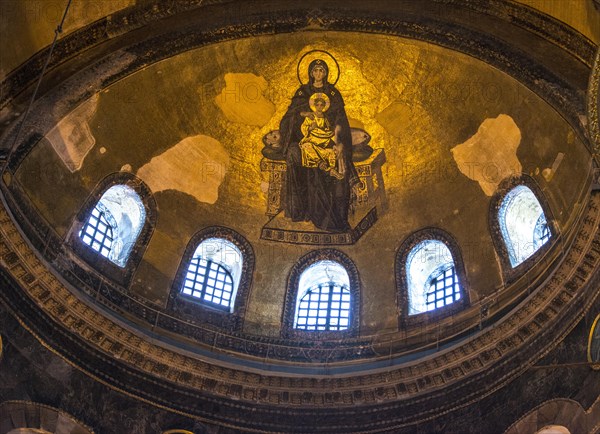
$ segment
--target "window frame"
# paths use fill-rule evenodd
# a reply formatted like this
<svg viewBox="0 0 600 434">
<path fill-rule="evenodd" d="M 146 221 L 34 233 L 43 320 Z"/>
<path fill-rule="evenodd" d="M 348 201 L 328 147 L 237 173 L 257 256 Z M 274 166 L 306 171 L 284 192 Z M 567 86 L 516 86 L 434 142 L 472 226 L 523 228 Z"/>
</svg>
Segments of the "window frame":
<svg viewBox="0 0 600 434">
<path fill-rule="evenodd" d="M 460 289 L 461 287 L 460 280 L 456 271 L 456 267 L 453 262 L 451 267 L 443 267 L 435 271 L 427 279 L 427 284 L 429 286 L 425 294 L 426 302 L 426 306 L 430 304 L 428 300 L 429 295 L 433 293 L 434 303 L 433 301 L 434 306 L 439 300 L 443 300 L 444 305 L 439 308 L 440 309 L 460 301 L 462 297 L 462 290 L 458 290 L 459 297 L 451 303 L 446 304 L 445 299 L 449 298 L 448 294 L 438 299 L 438 294 L 440 290 L 437 286 L 440 276 L 445 276 L 447 271 L 451 269 L 453 270 L 452 277 L 451 296 L 454 300 L 456 298 L 455 294 L 457 293 L 454 286 L 458 284 Z M 447 288 L 444 282 L 444 287 L 442 288 L 445 292 Z M 431 286 L 435 286 L 432 292 L 431 290 Z M 435 272 L 435 278 L 431 277 Z M 440 280 L 444 281 L 446 278 L 444 277 Z M 432 311 L 438 309 L 436 306 Z"/>
<path fill-rule="evenodd" d="M 230 311 L 231 307 L 231 300 L 227 306 L 211 301 L 205 300 L 208 288 L 217 289 L 215 286 L 211 286 L 207 283 L 210 278 L 210 271 L 216 271 L 217 278 L 221 272 L 229 281 L 228 283 L 226 279 L 221 282 L 227 283 L 231 286 L 230 297 L 231 299 L 236 291 L 234 280 L 232 274 L 223 263 L 205 259 L 200 256 L 197 257 L 192 257 L 188 264 L 186 271 L 186 276 L 182 287 L 180 291 L 182 297 L 188 297 L 191 301 L 195 301 L 206 305 L 215 309 L 221 310 Z M 194 274 L 194 283 L 201 283 L 201 285 L 200 296 L 193 295 L 194 291 L 190 294 L 186 294 L 184 291 L 185 285 L 189 279 L 187 275 L 191 273 L 190 268 L 194 260 L 198 260 L 198 264 L 194 264 L 196 269 L 202 266 L 201 262 L 202 260 L 206 262 L 206 266 L 203 266 L 207 272 L 202 278 L 201 282 L 196 279 L 200 275 L 197 270 Z M 216 268 L 216 270 L 212 269 L 213 264 Z M 223 288 L 219 290 L 223 292 Z"/>
<path fill-rule="evenodd" d="M 156 202 L 150 189 L 141 179 L 128 172 L 119 172 L 110 174 L 100 181 L 86 199 L 74 219 L 71 227 L 66 236 L 66 242 L 78 257 L 83 259 L 85 263 L 106 277 L 118 284 L 127 288 L 130 284 L 132 277 L 142 258 L 156 226 L 158 216 Z M 112 187 L 122 185 L 132 189 L 138 196 L 145 209 L 145 219 L 123 268 L 92 248 L 80 238 L 79 233 L 87 223 L 91 213 L 105 193 Z"/>
<path fill-rule="evenodd" d="M 350 306 L 352 297 L 349 286 L 339 282 L 329 282 L 327 283 L 314 283 L 305 290 L 302 294 L 298 291 L 296 299 L 296 303 L 294 317 L 294 330 L 317 331 L 346 331 L 350 325 L 351 317 L 351 311 Z M 309 314 L 316 311 L 317 315 L 315 318 L 317 322 L 316 324 L 309 324 L 309 319 L 313 317 Z M 345 268 L 337 262 L 327 261 L 343 269 L 346 274 Z M 311 267 L 304 270 L 301 276 L 314 266 L 324 261 L 314 263 Z M 345 328 L 339 329 L 343 326 L 339 323 L 342 319 L 346 320 Z M 306 318 L 306 323 L 303 328 L 300 320 Z M 319 303 L 316 309 L 311 308 L 313 303 Z M 324 325 L 317 324 L 322 319 L 326 320 Z M 342 307 L 343 303 L 347 303 L 347 310 Z M 319 330 L 316 328 L 324 326 L 326 330 Z M 306 315 L 299 316 L 302 311 L 306 311 Z M 326 293 L 325 300 L 321 300 L 324 293 Z M 347 317 L 341 313 L 346 311 L 348 313 Z M 332 311 L 337 311 L 337 315 L 333 316 Z M 337 320 L 338 324 L 333 324 L 332 320 Z M 318 295 L 315 300 L 313 297 L 318 291 Z M 338 296 L 339 300 L 334 300 L 334 296 Z M 338 304 L 337 309 L 333 305 L 334 303 Z M 325 303 L 324 309 L 320 304 Z M 348 301 L 343 299 L 347 295 Z"/>
<path fill-rule="evenodd" d="M 210 324 L 231 331 L 241 331 L 242 329 L 252 281 L 255 263 L 255 257 L 253 249 L 249 242 L 241 235 L 232 229 L 221 226 L 210 226 L 199 231 L 191 237 L 183 254 L 172 284 L 167 303 L 167 309 L 174 313 L 179 317 L 193 323 L 200 324 Z M 233 243 L 242 254 L 242 267 L 237 292 L 234 287 L 235 298 L 232 302 L 233 308 L 220 308 L 202 300 L 182 293 L 182 288 L 184 284 L 190 262 L 193 258 L 197 248 L 203 241 L 210 238 L 220 238 Z"/>
<path fill-rule="evenodd" d="M 600 314 L 598 314 L 593 321 L 590 328 L 587 345 L 587 358 L 588 362 L 593 370 L 600 371 L 600 360 L 594 360 L 592 353 L 592 348 L 594 341 L 595 333 L 597 329 L 600 330 Z"/>
<path fill-rule="evenodd" d="M 303 340 L 336 340 L 358 336 L 360 332 L 361 304 L 360 289 L 360 281 L 358 271 L 352 260 L 341 251 L 334 249 L 323 249 L 310 252 L 300 258 L 292 267 L 288 277 L 282 319 L 281 335 L 283 338 Z M 296 310 L 296 304 L 299 300 L 298 296 L 300 279 L 304 271 L 314 264 L 321 261 L 334 261 L 343 267 L 348 275 L 349 281 L 350 302 L 349 321 L 348 328 L 344 330 L 306 330 L 294 328 Z"/>
<path fill-rule="evenodd" d="M 455 238 L 447 232 L 439 228 L 427 227 L 411 234 L 403 240 L 396 253 L 395 268 L 395 273 L 397 293 L 397 304 L 399 309 L 398 322 L 399 329 L 403 329 L 407 327 L 438 320 L 455 314 L 465 309 L 470 305 L 469 286 L 461 251 Z M 452 256 L 456 275 L 460 285 L 460 299 L 452 303 L 433 310 L 409 315 L 409 297 L 407 260 L 413 249 L 423 242 L 429 240 L 439 241 L 445 244 Z"/>
<path fill-rule="evenodd" d="M 79 235 L 83 242 L 95 250 L 101 255 L 108 258 L 114 242 L 114 231 L 116 228 L 110 220 L 114 220 L 114 218 L 107 208 L 98 201 L 88 216 L 88 218 L 82 227 L 81 233 Z M 87 231 L 88 226 L 93 228 L 93 235 L 90 235 Z M 100 224 L 104 225 L 107 229 L 104 231 L 100 231 L 99 228 Z M 101 243 L 97 236 L 97 235 L 99 232 L 103 235 Z M 94 242 L 97 242 L 100 246 L 98 251 L 94 246 Z M 89 224 L 93 217 L 96 221 L 96 224 Z M 110 247 L 107 247 L 106 239 L 109 239 Z M 90 243 L 86 242 L 85 237 L 90 238 Z M 96 210 L 99 215 L 95 217 L 94 213 Z M 105 250 L 109 250 L 106 255 L 102 252 Z"/>
<path fill-rule="evenodd" d="M 510 284 L 519 278 L 524 274 L 559 241 L 559 231 L 554 216 L 547 200 L 537 182 L 531 177 L 525 174 L 504 179 L 500 184 L 496 192 L 491 198 L 488 216 L 488 224 L 490 233 L 495 250 L 499 259 L 501 271 L 506 284 Z M 510 260 L 509 250 L 502 232 L 499 216 L 500 209 L 505 198 L 513 189 L 521 185 L 530 189 L 538 201 L 544 214 L 550 234 L 549 240 L 543 244 L 529 257 L 519 264 L 513 267 Z"/>
</svg>

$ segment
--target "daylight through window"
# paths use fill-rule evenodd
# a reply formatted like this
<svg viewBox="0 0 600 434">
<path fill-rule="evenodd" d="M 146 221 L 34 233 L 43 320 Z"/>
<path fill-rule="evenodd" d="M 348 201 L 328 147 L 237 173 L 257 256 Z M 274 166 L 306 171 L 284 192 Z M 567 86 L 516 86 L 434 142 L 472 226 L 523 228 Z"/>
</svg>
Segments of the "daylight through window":
<svg viewBox="0 0 600 434">
<path fill-rule="evenodd" d="M 406 264 L 409 316 L 437 309 L 453 303 L 461 298 L 461 289 L 452 255 L 445 243 L 439 240 L 424 240 L 417 244 L 408 254 Z"/>
<path fill-rule="evenodd" d="M 196 299 L 207 305 L 217 308 L 231 311 L 233 307 L 236 293 L 240 280 L 243 260 L 241 252 L 234 243 L 220 238 L 208 238 L 200 243 L 196 249 L 187 269 L 181 293 Z"/>
<path fill-rule="evenodd" d="M 334 331 L 347 330 L 350 324 L 351 304 L 351 294 L 349 288 L 349 277 L 344 267 L 337 262 L 326 260 L 317 262 L 306 269 L 300 277 L 294 324 L 294 328 L 309 331 Z"/>
<path fill-rule="evenodd" d="M 94 250 L 120 267 L 124 267 L 145 221 L 146 214 L 144 206 L 136 192 L 130 187 L 123 185 L 114 185 L 106 191 L 92 210 L 86 222 L 79 233 L 80 239 Z"/>
<path fill-rule="evenodd" d="M 520 185 L 511 190 L 502 201 L 498 215 L 500 228 L 509 256 L 511 266 L 515 267 L 530 257 L 546 243 L 551 237 L 551 232 L 542 208 L 537 198 L 530 188 Z"/>
</svg>

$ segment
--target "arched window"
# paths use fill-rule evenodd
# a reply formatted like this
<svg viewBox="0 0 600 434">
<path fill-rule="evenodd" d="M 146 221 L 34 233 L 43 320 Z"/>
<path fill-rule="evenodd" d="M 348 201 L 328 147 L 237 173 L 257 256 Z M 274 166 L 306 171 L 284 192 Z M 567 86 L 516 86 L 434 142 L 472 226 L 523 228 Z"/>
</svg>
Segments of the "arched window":
<svg viewBox="0 0 600 434">
<path fill-rule="evenodd" d="M 67 236 L 68 243 L 77 255 L 83 259 L 95 270 L 122 286 L 128 286 L 148 244 L 157 222 L 157 206 L 151 192 L 144 182 L 129 172 L 117 172 L 107 176 L 98 184 L 79 211 Z M 81 269 L 82 274 L 87 280 L 99 278 L 88 269 Z"/>
<path fill-rule="evenodd" d="M 415 322 L 415 318 L 422 318 L 424 314 L 429 314 L 437 317 L 451 314 L 462 308 L 468 304 L 468 293 L 466 289 L 466 277 L 458 245 L 451 235 L 437 228 L 425 228 L 409 236 L 400 246 L 396 259 L 396 278 L 398 289 L 398 300 L 403 315 L 399 318 L 400 326 L 407 321 Z"/>
<path fill-rule="evenodd" d="M 80 239 L 94 250 L 120 267 L 124 267 L 144 223 L 146 216 L 145 208 L 138 194 L 130 187 L 126 185 L 115 185 L 106 190 L 93 209 L 79 233 Z"/>
<path fill-rule="evenodd" d="M 294 328 L 304 330 L 332 331 L 345 330 L 349 327 L 351 311 L 351 294 L 349 289 L 350 285 L 348 274 L 342 265 L 334 261 L 324 260 L 315 263 L 303 271 L 300 277 L 294 324 Z"/>
<path fill-rule="evenodd" d="M 595 319 L 590 330 L 588 345 L 588 352 L 587 350 L 588 361 L 591 365 L 594 370 L 600 370 L 600 314 Z"/>
<path fill-rule="evenodd" d="M 360 293 L 358 272 L 353 262 L 343 252 L 333 249 L 324 249 L 310 252 L 302 257 L 292 268 L 288 281 L 283 314 L 282 337 L 308 339 L 317 335 L 321 338 L 339 339 L 341 337 L 356 336 L 359 331 Z"/>
<path fill-rule="evenodd" d="M 230 241 L 220 238 L 208 238 L 201 242 L 196 249 L 189 263 L 183 285 L 181 289 L 182 294 L 196 299 L 210 306 L 220 309 L 231 311 L 233 307 L 238 286 L 240 281 L 243 262 L 242 254 L 235 244 Z"/>
<path fill-rule="evenodd" d="M 186 248 L 173 282 L 169 296 L 168 306 L 172 314 L 186 320 L 211 324 L 226 330 L 237 331 L 242 328 L 254 267 L 254 253 L 252 247 L 244 237 L 231 229 L 219 226 L 213 226 L 201 230 L 192 237 Z"/>
<path fill-rule="evenodd" d="M 511 266 L 516 267 L 530 257 L 544 245 L 552 236 L 545 214 L 538 199 L 531 189 L 525 185 L 518 185 L 510 190 L 503 198 L 498 211 L 498 221 L 503 240 L 507 251 Z"/>
<path fill-rule="evenodd" d="M 408 256 L 406 265 L 409 306 L 409 315 L 431 311 L 451 304 L 461 299 L 461 289 L 454 262 L 451 252 L 442 241 L 430 239 L 422 241 L 414 247 Z"/>
</svg>

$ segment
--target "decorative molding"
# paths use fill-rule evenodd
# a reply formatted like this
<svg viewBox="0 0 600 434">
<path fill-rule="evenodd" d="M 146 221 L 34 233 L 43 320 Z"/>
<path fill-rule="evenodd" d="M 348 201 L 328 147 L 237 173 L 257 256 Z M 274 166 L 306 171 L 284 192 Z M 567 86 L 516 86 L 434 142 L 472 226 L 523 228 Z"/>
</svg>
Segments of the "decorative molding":
<svg viewBox="0 0 600 434">
<path fill-rule="evenodd" d="M 468 329 L 470 336 L 428 354 L 406 359 L 393 343 L 378 340 L 377 336 L 345 338 L 339 341 L 314 341 L 247 335 L 235 327 L 228 329 L 187 321 L 126 291 L 126 279 L 118 283 L 73 259 L 62 240 L 36 211 L 11 175 L 53 121 L 48 114 L 64 115 L 87 96 L 155 62 L 193 48 L 246 37 L 300 31 L 315 22 L 306 9 L 238 15 L 236 23 L 203 25 L 206 21 L 170 28 L 156 25 L 161 19 L 213 5 L 199 0 L 151 5 L 129 8 L 60 39 L 49 70 L 77 57 L 82 65 L 98 67 L 82 69 L 77 78 L 47 85 L 51 90 L 40 97 L 8 166 L 1 186 L 8 209 L 0 205 L 0 300 L 42 343 L 81 370 L 114 389 L 172 411 L 240 429 L 266 431 L 313 430 L 334 425 L 339 432 L 389 430 L 426 420 L 469 404 L 507 384 L 555 346 L 574 327 L 597 297 L 600 280 L 600 194 L 593 192 L 572 240 L 548 278 L 493 324 L 480 330 Z M 339 10 L 329 4 L 319 12 L 319 27 L 326 31 L 355 31 L 406 37 L 432 43 L 471 55 L 515 77 L 551 104 L 573 127 L 589 147 L 588 132 L 598 131 L 597 101 L 591 109 L 588 97 L 589 129 L 584 128 L 579 117 L 586 112 L 581 90 L 534 60 L 530 55 L 504 41 L 449 19 L 379 16 L 374 12 Z M 524 6 L 502 0 L 437 0 L 439 4 L 471 9 L 526 29 L 563 48 L 568 56 L 556 63 L 590 66 L 594 45 L 565 25 Z M 46 52 L 40 52 L 1 83 L 2 107 L 26 90 L 38 76 Z M 128 46 L 122 36 L 139 27 L 148 25 L 148 39 Z M 598 90 L 598 53 L 589 88 Z M 102 53 L 102 43 L 110 39 L 115 43 L 115 54 Z M 126 326 L 112 318 L 113 313 L 134 320 Z M 299 362 L 298 371 L 288 375 L 289 362 Z M 353 375 L 329 374 L 340 366 Z M 135 60 L 119 64 L 123 52 Z M 369 369 L 377 361 L 387 362 L 376 370 Z M 233 362 L 223 363 L 224 355 L 233 355 Z M 247 367 L 257 359 L 263 368 Z M 598 156 L 599 142 L 594 139 L 594 150 Z"/>
<path fill-rule="evenodd" d="M 587 346 L 587 359 L 590 364 L 592 369 L 596 370 L 600 370 L 600 358 L 595 355 L 592 355 L 592 348 L 594 341 L 594 337 L 596 334 L 600 336 L 600 314 L 598 314 L 594 320 L 590 329 Z M 597 342 L 596 347 L 600 346 L 600 342 Z M 1 352 L 1 346 L 0 348 L 0 354 Z M 597 341 L 600 339 L 596 338 Z"/>
<path fill-rule="evenodd" d="M 188 15 L 196 9 L 214 7 L 225 7 L 222 1 L 189 0 L 172 4 L 157 1 L 139 6 L 131 7 L 118 11 L 87 26 L 79 29 L 59 39 L 48 67 L 49 71 L 81 53 L 109 40 L 114 39 L 138 28 L 178 15 Z M 466 9 L 482 15 L 487 15 L 520 27 L 545 39 L 569 53 L 589 67 L 592 65 L 595 47 L 593 43 L 566 24 L 536 10 L 514 2 L 505 0 L 486 1 L 482 0 L 434 0 L 437 4 L 447 7 L 449 11 L 462 9 Z M 49 46 L 35 54 L 26 62 L 10 73 L 0 85 L 0 107 L 4 107 L 21 90 L 32 84 L 39 74 L 48 55 Z M 312 16 L 313 10 L 303 11 L 303 16 L 290 21 L 291 14 L 287 14 L 287 22 L 297 29 L 310 25 L 314 20 Z M 321 9 L 318 12 L 320 24 L 324 22 L 325 11 Z M 256 27 L 257 31 L 266 30 L 266 25 Z M 340 9 L 334 8 L 336 15 L 340 13 Z"/>
<path fill-rule="evenodd" d="M 304 231 L 285 229 L 270 226 L 272 219 L 261 229 L 261 239 L 270 241 L 281 242 L 288 244 L 321 246 L 350 245 L 354 244 L 375 224 L 378 218 L 376 206 L 367 211 L 355 227 L 346 232 L 334 233 L 336 232 L 308 231 Z"/>
<path fill-rule="evenodd" d="M 538 10 L 513 1 L 497 0 L 433 0 L 438 3 L 468 8 L 478 13 L 509 21 L 549 41 L 569 53 L 590 68 L 594 59 L 595 44 L 586 37 L 565 23 L 554 18 Z"/>
<path fill-rule="evenodd" d="M 366 32 L 406 37 L 431 43 L 462 52 L 479 59 L 507 73 L 520 81 L 555 107 L 576 130 L 584 143 L 588 143 L 587 132 L 580 119 L 585 112 L 585 102 L 580 90 L 542 65 L 523 49 L 516 48 L 504 40 L 478 30 L 472 24 L 475 17 L 488 17 L 532 33 L 562 50 L 575 61 L 589 69 L 592 65 L 595 47 L 593 43 L 567 25 L 535 10 L 508 0 L 436 0 L 433 5 L 444 6 L 445 14 L 431 12 L 429 8 L 420 8 L 422 16 L 395 10 L 386 14 L 331 7 L 317 10 L 319 26 L 322 30 Z M 314 10 L 309 8 L 277 9 L 257 9 L 253 3 L 253 14 L 242 15 L 233 23 L 220 19 L 206 20 L 204 10 L 211 8 L 218 12 L 222 2 L 205 2 L 192 0 L 183 4 L 167 5 L 160 2 L 126 9 L 113 14 L 109 19 L 102 19 L 59 40 L 54 52 L 49 71 L 84 52 L 88 53 L 90 62 L 101 63 L 106 69 L 103 76 L 94 85 L 81 87 L 81 92 L 93 93 L 151 64 L 191 49 L 220 42 L 254 36 L 287 33 L 308 28 L 314 23 Z M 8 76 L 0 85 L 0 108 L 7 104 L 37 79 L 47 53 L 45 48 Z M 144 35 L 148 38 L 128 46 L 120 46 L 117 40 L 132 30 L 168 18 L 174 26 L 154 26 L 153 32 Z M 95 52 L 109 39 L 122 49 L 115 54 L 104 57 Z M 174 21 L 179 13 L 183 18 L 195 13 L 204 25 L 190 26 L 188 20 Z M 25 129 L 23 142 L 36 143 L 39 137 Z M 134 56 L 134 60 L 123 63 L 123 51 Z M 71 94 L 70 105 L 81 101 Z M 454 19 L 447 19 L 449 13 Z M 13 155 L 13 161 L 20 155 Z M 405 8 L 413 7 L 408 3 Z"/>
<path fill-rule="evenodd" d="M 593 155 L 597 165 L 600 165 L 600 81 L 600 47 L 596 52 L 594 63 L 590 77 L 589 82 L 587 100 L 587 106 L 589 133 L 594 151 Z"/>
<path fill-rule="evenodd" d="M 0 298 L 47 345 L 71 363 L 112 387 L 152 403 L 175 411 L 241 427 L 273 431 L 287 431 L 293 426 L 310 428 L 315 423 L 325 426 L 336 421 L 337 431 L 391 429 L 412 424 L 465 405 L 490 393 L 508 382 L 545 354 L 573 328 L 598 296 L 597 286 L 600 282 L 600 194 L 592 194 L 580 227 L 572 246 L 551 277 L 536 289 L 517 307 L 493 325 L 444 350 L 376 372 L 355 372 L 352 376 L 274 375 L 268 372 L 257 373 L 225 366 L 221 362 L 180 352 L 155 340 L 149 340 L 114 321 L 82 298 L 76 296 L 41 262 L 13 223 L 5 208 L 0 207 L 0 257 L 3 288 Z M 283 406 L 286 410 L 286 418 L 275 418 Z M 377 403 L 378 418 L 373 418 L 373 406 Z"/>
<path fill-rule="evenodd" d="M 37 432 L 66 433 L 67 428 L 69 433 L 76 434 L 94 434 L 93 430 L 72 416 L 59 409 L 50 406 L 35 402 L 18 400 L 8 400 L 0 403 L 0 427 L 7 432 L 26 430 L 25 432 Z"/>
</svg>

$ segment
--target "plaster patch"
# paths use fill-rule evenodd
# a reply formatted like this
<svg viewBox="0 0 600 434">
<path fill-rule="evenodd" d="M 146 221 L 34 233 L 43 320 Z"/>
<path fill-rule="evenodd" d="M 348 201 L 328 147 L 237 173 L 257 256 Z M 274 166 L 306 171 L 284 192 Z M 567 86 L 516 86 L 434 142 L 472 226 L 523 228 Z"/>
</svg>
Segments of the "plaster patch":
<svg viewBox="0 0 600 434">
<path fill-rule="evenodd" d="M 136 174 L 149 186 L 153 193 L 168 190 L 176 190 L 191 195 L 201 202 L 213 204 L 218 200 L 218 189 L 226 174 L 229 164 L 229 155 L 222 145 L 216 140 L 208 136 L 198 135 L 184 139 L 140 168 Z"/>
<path fill-rule="evenodd" d="M 224 76 L 225 82 L 225 86 L 215 98 L 215 102 L 227 119 L 232 122 L 240 123 L 252 126 L 264 126 L 272 117 L 275 112 L 275 107 L 273 103 L 267 99 L 263 94 L 267 88 L 267 82 L 263 77 L 248 73 L 226 73 Z"/>
<path fill-rule="evenodd" d="M 92 134 L 88 123 L 95 112 L 98 104 L 98 94 L 96 94 L 80 105 L 57 123 L 47 134 L 46 138 L 51 144 L 53 148 L 68 169 L 72 173 L 81 169 L 84 159 L 95 144 L 95 139 Z"/>
<path fill-rule="evenodd" d="M 511 117 L 501 113 L 497 118 L 487 118 L 481 125 L 476 133 L 465 142 L 454 147 L 451 151 L 457 165 L 462 174 L 477 182 L 487 196 L 492 196 L 502 180 L 511 175 L 521 173 L 522 166 L 517 156 L 517 150 L 521 141 L 521 131 Z"/>
</svg>

